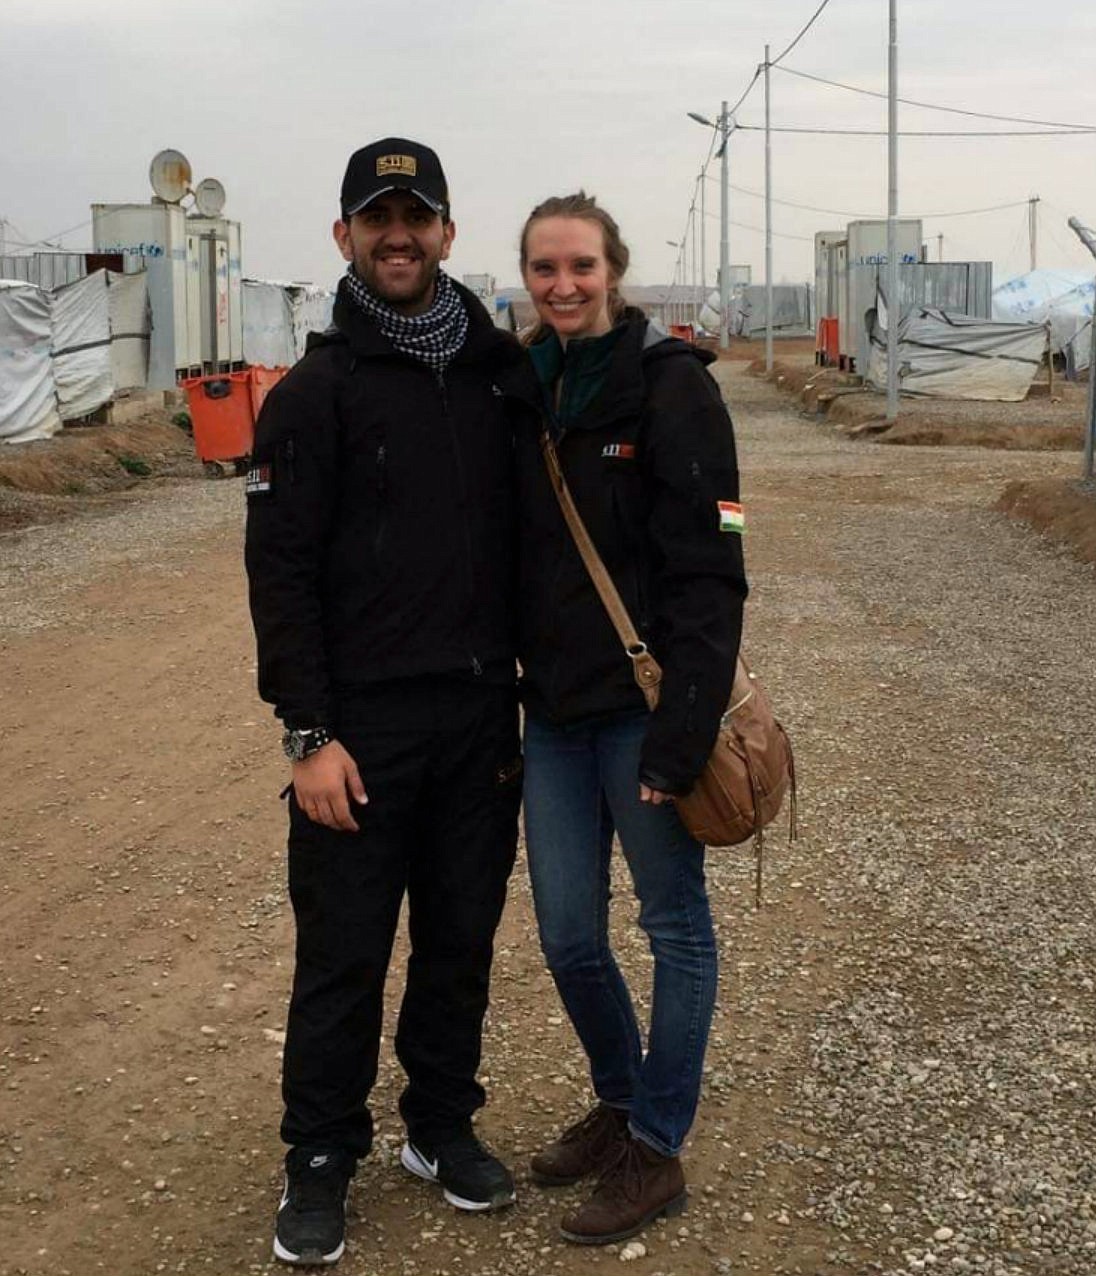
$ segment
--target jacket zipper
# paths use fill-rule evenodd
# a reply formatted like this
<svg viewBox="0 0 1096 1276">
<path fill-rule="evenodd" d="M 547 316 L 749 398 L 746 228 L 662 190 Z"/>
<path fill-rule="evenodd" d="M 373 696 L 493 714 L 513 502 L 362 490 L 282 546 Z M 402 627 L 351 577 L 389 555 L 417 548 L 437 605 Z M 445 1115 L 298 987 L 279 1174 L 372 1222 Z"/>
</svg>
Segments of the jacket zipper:
<svg viewBox="0 0 1096 1276">
<path fill-rule="evenodd" d="M 387 509 L 386 505 L 387 485 L 387 453 L 386 444 L 382 442 L 377 448 L 376 455 L 376 486 L 377 508 L 377 523 L 374 538 L 374 553 L 379 557 L 385 526 Z"/>
<path fill-rule="evenodd" d="M 634 586 L 635 606 L 633 618 L 642 637 L 649 628 L 649 621 L 642 575 L 640 548 L 641 537 L 633 535 L 627 519 L 624 504 L 615 483 L 610 483 L 610 499 L 616 523 L 631 558 L 631 574 Z"/>
<path fill-rule="evenodd" d="M 456 475 L 461 508 L 461 520 L 464 532 L 466 549 L 465 562 L 465 586 L 469 617 L 473 614 L 475 607 L 475 596 L 473 576 L 473 556 L 474 552 L 468 513 L 468 495 L 458 436 L 450 410 L 448 393 L 443 373 L 437 372 L 436 379 L 441 398 L 443 413 L 448 425 L 453 448 Z M 476 653 L 469 648 L 468 655 L 473 674 L 478 678 L 483 674 L 483 667 Z"/>
</svg>

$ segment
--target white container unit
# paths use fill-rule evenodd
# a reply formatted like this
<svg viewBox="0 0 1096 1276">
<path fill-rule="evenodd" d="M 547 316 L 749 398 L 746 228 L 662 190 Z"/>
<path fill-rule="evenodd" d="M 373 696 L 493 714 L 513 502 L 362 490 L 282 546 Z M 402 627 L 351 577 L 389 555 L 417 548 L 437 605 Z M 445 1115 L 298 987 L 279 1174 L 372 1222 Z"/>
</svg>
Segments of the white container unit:
<svg viewBox="0 0 1096 1276">
<path fill-rule="evenodd" d="M 241 244 L 240 224 L 220 217 L 189 216 L 187 220 L 188 233 L 197 236 L 199 243 L 199 298 L 202 362 L 214 371 L 223 371 L 243 361 L 243 334 Z"/>
<path fill-rule="evenodd" d="M 846 285 L 845 290 L 847 300 L 844 323 L 840 325 L 840 353 L 843 365 L 859 371 L 866 369 L 870 350 L 868 314 L 875 309 L 878 288 L 882 286 L 885 293 L 887 264 L 887 220 L 851 221 L 847 229 Z M 915 265 L 922 260 L 922 223 L 920 219 L 898 219 L 896 229 L 900 273 L 903 265 Z"/>
<path fill-rule="evenodd" d="M 196 242 L 190 244 L 185 214 L 178 205 L 156 201 L 148 204 L 92 204 L 93 242 L 95 253 L 122 254 L 126 273 L 147 269 L 152 324 L 148 382 L 149 389 L 171 389 L 176 385 L 177 372 L 186 372 L 201 363 L 201 348 L 195 344 L 195 331 L 188 321 L 188 276 L 193 267 Z"/>
<path fill-rule="evenodd" d="M 836 275 L 830 264 L 834 256 L 831 249 L 846 238 L 846 230 L 821 231 L 815 234 L 815 285 L 816 315 L 819 320 L 836 316 L 838 312 L 835 283 Z"/>
</svg>

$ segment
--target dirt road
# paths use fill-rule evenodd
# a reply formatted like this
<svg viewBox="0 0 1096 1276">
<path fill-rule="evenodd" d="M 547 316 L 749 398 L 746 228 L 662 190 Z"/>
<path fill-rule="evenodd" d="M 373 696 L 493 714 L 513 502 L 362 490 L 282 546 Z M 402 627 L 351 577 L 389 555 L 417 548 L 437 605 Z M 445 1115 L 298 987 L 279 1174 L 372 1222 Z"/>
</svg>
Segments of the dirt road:
<svg viewBox="0 0 1096 1276">
<path fill-rule="evenodd" d="M 1096 919 L 1092 888 L 1096 813 L 1096 573 L 988 510 L 1007 478 L 1072 473 L 1073 455 L 873 447 L 850 443 L 798 417 L 770 386 L 724 366 L 739 431 L 753 588 L 746 641 L 797 744 L 802 791 L 800 842 L 770 837 L 765 910 L 753 912 L 748 854 L 713 854 L 709 869 L 722 950 L 721 994 L 700 1116 L 687 1154 L 693 1201 L 684 1219 L 650 1229 L 631 1270 L 653 1276 L 964 1272 L 1086 1276 L 1096 1269 Z M 276 1136 L 280 1037 L 291 965 L 291 926 L 283 882 L 282 767 L 270 713 L 256 699 L 240 557 L 241 485 L 170 482 L 87 519 L 0 536 L 0 716 L 7 753 L 0 811 L 0 1274 L 267 1273 L 281 1152 Z M 619 1252 L 577 1252 L 556 1240 L 554 1222 L 567 1200 L 521 1181 L 516 1209 L 490 1218 L 458 1216 L 399 1169 L 398 1072 L 386 1055 L 376 1096 L 379 1146 L 357 1175 L 345 1272 L 350 1276 L 577 1276 L 616 1268 Z M 490 1100 L 480 1130 L 515 1165 L 587 1101 L 583 1063 L 540 960 L 520 863 L 500 939 L 485 1065 Z M 620 882 L 620 951 L 641 983 L 649 968 Z"/>
</svg>

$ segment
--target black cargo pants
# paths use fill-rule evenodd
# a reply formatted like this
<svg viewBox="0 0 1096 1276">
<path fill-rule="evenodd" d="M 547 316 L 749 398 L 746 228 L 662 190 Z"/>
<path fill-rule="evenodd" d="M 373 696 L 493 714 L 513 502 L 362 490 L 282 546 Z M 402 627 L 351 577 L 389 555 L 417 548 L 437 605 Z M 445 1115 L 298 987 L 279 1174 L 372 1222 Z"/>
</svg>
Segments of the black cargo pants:
<svg viewBox="0 0 1096 1276">
<path fill-rule="evenodd" d="M 360 832 L 337 832 L 311 822 L 290 797 L 289 888 L 297 925 L 296 964 L 284 1055 L 282 1139 L 290 1145 L 344 1149 L 359 1157 L 370 1151 L 374 1125 L 366 1102 L 377 1075 L 385 980 L 403 895 L 408 897 L 410 950 L 395 1046 L 408 1080 L 399 1107 L 411 1138 L 428 1142 L 465 1128 L 485 1097 L 477 1078 L 494 940 L 515 855 L 522 778 L 515 689 L 438 676 L 384 685 L 340 704 L 334 725 L 337 737 L 355 759 L 370 800 L 365 808 L 351 804 Z"/>
</svg>

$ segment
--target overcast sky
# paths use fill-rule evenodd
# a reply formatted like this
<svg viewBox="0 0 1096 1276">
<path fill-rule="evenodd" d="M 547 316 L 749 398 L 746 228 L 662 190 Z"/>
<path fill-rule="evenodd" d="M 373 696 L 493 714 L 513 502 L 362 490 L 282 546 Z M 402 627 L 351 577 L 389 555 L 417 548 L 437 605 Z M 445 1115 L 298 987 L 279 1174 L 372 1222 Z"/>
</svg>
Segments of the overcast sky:
<svg viewBox="0 0 1096 1276">
<path fill-rule="evenodd" d="M 437 148 L 449 177 L 457 230 L 451 272 L 493 272 L 501 285 L 517 283 L 516 245 L 523 216 L 542 197 L 584 186 L 614 213 L 632 247 L 635 283 L 668 282 L 697 177 L 711 134 L 685 116 L 688 109 L 716 118 L 720 99 L 740 96 L 770 41 L 774 58 L 809 19 L 819 0 L 387 0 L 0 0 L 0 211 L 9 241 L 64 234 L 66 248 L 91 248 L 90 203 L 146 201 L 148 163 L 155 151 L 171 146 L 187 154 L 196 180 L 216 175 L 227 189 L 226 215 L 242 222 L 245 274 L 332 284 L 343 267 L 329 236 L 345 159 L 354 148 L 391 133 L 414 137 Z M 1059 0 L 1047 9 L 1023 0 L 899 0 L 900 91 L 905 97 L 958 107 L 1096 126 L 1096 8 L 1090 0 Z M 975 209 L 1040 197 L 1039 265 L 1096 269 L 1065 224 L 1071 212 L 1096 225 L 1096 135 L 1084 137 L 905 139 L 900 154 L 900 212 L 911 215 Z M 812 235 L 860 215 L 886 214 L 886 138 L 775 135 L 773 148 L 775 198 L 834 211 L 823 213 L 776 205 L 775 278 L 801 281 L 813 274 Z M 886 88 L 887 0 L 833 0 L 785 64 L 794 69 L 880 91 Z M 993 259 L 997 284 L 1028 267 L 1027 208 L 1018 206 L 976 216 L 925 219 L 933 259 L 941 231 L 947 259 Z M 779 126 L 886 128 L 886 103 L 795 78 L 773 71 L 773 120 Z M 763 203 L 733 189 L 730 258 L 763 273 L 763 234 Z M 731 138 L 731 182 L 749 191 L 763 192 L 764 134 L 743 130 Z M 903 129 L 1019 128 L 903 106 Z M 707 186 L 709 280 L 718 254 L 718 162 Z M 760 82 L 737 114 L 741 125 L 764 124 Z"/>
</svg>

